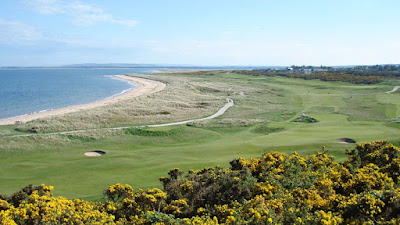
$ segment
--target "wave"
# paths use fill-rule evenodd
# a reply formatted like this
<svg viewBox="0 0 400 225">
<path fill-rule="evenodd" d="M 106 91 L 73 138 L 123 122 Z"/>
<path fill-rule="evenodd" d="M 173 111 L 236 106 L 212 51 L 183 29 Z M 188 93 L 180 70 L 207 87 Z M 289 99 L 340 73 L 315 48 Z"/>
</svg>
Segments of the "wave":
<svg viewBox="0 0 400 225">
<path fill-rule="evenodd" d="M 113 75 L 104 75 L 105 77 L 110 78 L 115 80 L 119 80 L 119 81 L 127 83 L 133 86 L 133 88 L 135 88 L 139 87 L 139 85 L 131 81 L 123 79 L 118 78 Z"/>
<path fill-rule="evenodd" d="M 38 111 L 34 111 L 29 113 L 22 114 L 15 116 L 10 117 L 0 118 L 0 120 L 12 119 L 17 118 L 24 116 L 26 116 L 40 113 L 48 111 L 51 111 L 55 109 L 51 108 L 49 109 L 42 110 Z M 62 108 L 61 106 L 60 108 Z"/>
<path fill-rule="evenodd" d="M 131 81 L 123 79 L 118 78 L 113 75 L 103 75 L 108 78 L 118 80 L 129 84 L 133 87 L 124 90 L 119 93 L 113 95 L 109 97 L 105 98 L 105 100 L 111 99 L 115 97 L 120 96 L 134 89 L 139 87 L 139 85 Z"/>
<path fill-rule="evenodd" d="M 113 95 L 109 97 L 105 98 L 105 100 L 111 99 L 115 97 L 120 96 L 136 88 L 137 87 L 133 88 L 126 89 L 119 93 Z"/>
</svg>

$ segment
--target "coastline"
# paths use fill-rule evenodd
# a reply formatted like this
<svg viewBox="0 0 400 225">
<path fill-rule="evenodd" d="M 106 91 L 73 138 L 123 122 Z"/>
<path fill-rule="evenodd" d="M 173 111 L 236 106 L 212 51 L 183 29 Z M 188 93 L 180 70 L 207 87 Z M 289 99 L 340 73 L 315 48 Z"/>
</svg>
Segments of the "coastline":
<svg viewBox="0 0 400 225">
<path fill-rule="evenodd" d="M 65 114 L 93 108 L 106 105 L 115 103 L 124 100 L 137 97 L 154 93 L 160 91 L 165 88 L 166 84 L 161 82 L 142 78 L 135 77 L 124 75 L 113 75 L 113 77 L 137 84 L 138 88 L 134 88 L 127 92 L 122 94 L 123 95 L 112 96 L 106 99 L 88 103 L 69 106 L 47 111 L 43 111 L 31 114 L 8 118 L 0 120 L 0 125 L 8 125 L 15 124 L 16 121 L 20 121 L 23 123 L 33 120 L 52 116 L 61 115 Z"/>
</svg>

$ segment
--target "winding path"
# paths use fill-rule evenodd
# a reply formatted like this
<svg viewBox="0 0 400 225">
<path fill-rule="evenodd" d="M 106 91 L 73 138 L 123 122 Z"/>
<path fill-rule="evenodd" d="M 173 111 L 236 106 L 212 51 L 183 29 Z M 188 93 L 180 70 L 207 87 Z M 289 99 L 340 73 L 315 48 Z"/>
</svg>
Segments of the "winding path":
<svg viewBox="0 0 400 225">
<path fill-rule="evenodd" d="M 392 90 L 384 93 L 391 93 L 396 92 L 399 88 L 400 90 L 400 86 L 396 86 L 392 89 L 394 90 Z"/>
<path fill-rule="evenodd" d="M 150 125 L 144 126 L 139 126 L 142 127 L 161 127 L 168 126 L 179 125 L 188 123 L 193 122 L 207 120 L 215 118 L 224 114 L 227 109 L 234 105 L 234 103 L 232 99 L 227 99 L 228 102 L 216 113 L 210 116 L 204 118 L 188 120 L 179 122 L 175 122 L 163 124 Z"/>
<path fill-rule="evenodd" d="M 192 122 L 202 121 L 212 119 L 220 116 L 224 114 L 226 111 L 228 109 L 234 105 L 234 101 L 233 100 L 228 98 L 226 103 L 219 111 L 212 115 L 207 117 L 196 119 L 188 120 L 177 122 L 168 123 L 160 124 L 147 125 L 133 126 L 116 127 L 112 128 L 99 128 L 89 129 L 70 131 L 61 132 L 49 133 L 29 134 L 20 135 L 6 136 L 5 136 L 1 138 L 12 137 L 24 137 L 36 135 L 51 135 L 68 134 L 79 133 L 88 131 L 101 130 L 109 129 L 110 130 L 118 130 L 130 128 L 134 128 L 155 127 L 163 127 L 167 126 L 180 125 Z"/>
</svg>

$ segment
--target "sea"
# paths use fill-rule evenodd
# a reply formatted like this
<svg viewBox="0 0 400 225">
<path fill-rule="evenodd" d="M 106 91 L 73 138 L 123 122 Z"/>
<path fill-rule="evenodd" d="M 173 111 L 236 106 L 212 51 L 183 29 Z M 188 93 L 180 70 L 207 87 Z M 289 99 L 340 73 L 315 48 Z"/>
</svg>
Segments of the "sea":
<svg viewBox="0 0 400 225">
<path fill-rule="evenodd" d="M 216 67 L 181 67 L 177 66 L 171 67 L 156 66 L 152 67 L 108 68 L 101 68 L 89 66 L 90 67 L 40 68 L 0 68 L 0 119 L 4 119 L 41 112 L 74 105 L 87 103 L 110 98 L 124 93 L 138 87 L 137 84 L 112 77 L 111 75 L 121 75 L 129 73 L 137 73 L 141 74 L 154 73 L 158 70 L 175 70 L 179 69 L 190 70 L 212 70 L 257 69 L 266 67 L 240 66 Z"/>
<path fill-rule="evenodd" d="M 0 69 L 0 119 L 10 118 L 73 105 L 87 103 L 105 99 L 120 95 L 132 89 L 137 87 L 137 84 L 123 80 L 115 78 L 109 75 L 120 75 L 128 73 L 154 73 L 156 68 L 74 68 L 41 69 L 35 68 L 26 69 L 19 68 L 15 69 Z"/>
</svg>

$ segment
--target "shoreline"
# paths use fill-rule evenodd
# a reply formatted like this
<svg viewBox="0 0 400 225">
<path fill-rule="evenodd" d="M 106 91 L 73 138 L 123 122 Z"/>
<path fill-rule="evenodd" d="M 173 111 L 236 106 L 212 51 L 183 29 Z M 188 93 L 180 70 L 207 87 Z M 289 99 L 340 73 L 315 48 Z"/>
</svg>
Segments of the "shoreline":
<svg viewBox="0 0 400 225">
<path fill-rule="evenodd" d="M 127 92 L 120 95 L 115 96 L 111 96 L 108 98 L 88 103 L 74 105 L 55 109 L 54 110 L 42 111 L 30 114 L 13 117 L 4 119 L 0 119 L 0 125 L 12 125 L 19 121 L 23 123 L 33 120 L 43 118 L 75 112 L 82 110 L 91 109 L 97 107 L 115 103 L 124 100 L 137 97 L 154 93 L 160 91 L 165 88 L 166 84 L 161 82 L 142 78 L 135 77 L 124 75 L 112 75 L 113 77 L 127 81 L 138 85 L 138 87 L 134 88 Z"/>
</svg>

